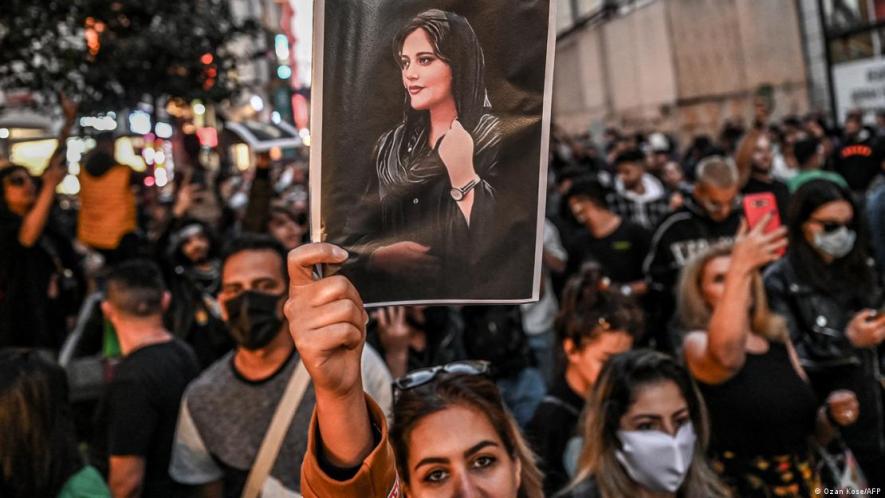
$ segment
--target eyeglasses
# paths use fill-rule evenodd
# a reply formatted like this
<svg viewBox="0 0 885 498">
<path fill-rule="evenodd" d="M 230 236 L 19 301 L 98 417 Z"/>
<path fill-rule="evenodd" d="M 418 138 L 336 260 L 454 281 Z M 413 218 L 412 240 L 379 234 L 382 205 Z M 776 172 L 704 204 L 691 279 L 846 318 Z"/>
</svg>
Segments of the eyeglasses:
<svg viewBox="0 0 885 498">
<path fill-rule="evenodd" d="M 851 222 L 845 222 L 829 220 L 822 220 L 812 219 L 810 221 L 820 224 L 822 226 L 823 232 L 827 233 L 831 233 L 836 231 L 842 228 L 851 228 Z"/>
<path fill-rule="evenodd" d="M 467 375 L 488 375 L 491 369 L 491 365 L 488 361 L 476 360 L 465 360 L 452 362 L 444 365 L 425 368 L 415 370 L 397 379 L 392 383 L 395 397 L 400 392 L 416 388 L 427 384 L 435 380 L 441 373 Z"/>
</svg>

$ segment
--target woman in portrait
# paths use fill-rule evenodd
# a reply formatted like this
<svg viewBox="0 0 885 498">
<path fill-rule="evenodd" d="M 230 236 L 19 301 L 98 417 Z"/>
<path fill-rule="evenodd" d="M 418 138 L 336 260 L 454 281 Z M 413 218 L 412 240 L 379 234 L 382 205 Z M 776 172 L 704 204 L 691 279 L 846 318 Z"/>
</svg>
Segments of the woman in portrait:
<svg viewBox="0 0 885 498">
<path fill-rule="evenodd" d="M 432 9 L 421 13 L 408 22 L 394 38 L 393 52 L 400 69 L 405 96 L 403 122 L 381 135 L 376 144 L 373 157 L 377 175 L 377 193 L 372 185 L 368 203 L 378 209 L 356 215 L 376 217 L 373 224 L 349 222 L 348 233 L 361 235 L 351 237 L 360 269 L 368 272 L 374 285 L 390 287 L 380 292 L 385 299 L 460 298 L 469 298 L 482 291 L 476 284 L 493 236 L 491 230 L 495 215 L 494 176 L 501 137 L 499 120 L 491 114 L 485 85 L 483 52 L 475 33 L 466 19 L 458 14 Z M 367 301 L 374 301 L 371 290 Z"/>
</svg>

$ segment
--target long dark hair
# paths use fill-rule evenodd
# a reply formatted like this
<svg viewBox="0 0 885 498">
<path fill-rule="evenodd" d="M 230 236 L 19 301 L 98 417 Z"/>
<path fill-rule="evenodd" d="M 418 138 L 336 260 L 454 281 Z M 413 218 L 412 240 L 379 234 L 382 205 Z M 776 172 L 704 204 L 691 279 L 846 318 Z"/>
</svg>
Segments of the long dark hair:
<svg viewBox="0 0 885 498">
<path fill-rule="evenodd" d="M 6 216 L 11 214 L 5 195 L 5 191 L 2 187 L 3 181 L 6 177 L 17 171 L 22 171 L 26 173 L 30 176 L 30 174 L 27 169 L 23 166 L 15 164 L 10 164 L 1 168 L 0 169 L 0 216 Z"/>
<path fill-rule="evenodd" d="M 414 17 L 398 32 L 393 43 L 393 55 L 398 66 L 403 45 L 406 37 L 418 29 L 422 29 L 427 33 L 436 56 L 450 66 L 452 73 L 452 89 L 459 120 L 464 128 L 469 131 L 474 130 L 481 116 L 491 108 L 487 96 L 485 82 L 485 65 L 483 52 L 476 35 L 466 18 L 458 14 L 437 9 L 432 9 L 423 12 Z M 417 111 L 412 109 L 408 93 L 404 93 L 404 120 L 407 137 L 411 137 L 413 131 L 426 127 L 429 122 L 428 111 Z"/>
<path fill-rule="evenodd" d="M 83 466 L 83 461 L 77 450 L 68 399 L 67 379 L 63 370 L 43 359 L 35 351 L 22 349 L 0 349 L 0 495 L 11 498 L 52 497 L 57 496 L 67 480 Z"/>
<path fill-rule="evenodd" d="M 642 311 L 636 301 L 609 287 L 599 264 L 591 261 L 583 264 L 580 272 L 571 278 L 564 287 L 560 310 L 555 321 L 558 343 L 562 344 L 565 339 L 571 339 L 578 348 L 582 347 L 609 330 L 625 331 L 635 340 L 640 338 L 644 328 L 644 320 Z M 557 348 L 561 355 L 563 349 Z"/>
<path fill-rule="evenodd" d="M 492 381 L 482 376 L 458 374 L 442 374 L 433 382 L 401 393 L 394 406 L 393 422 L 390 434 L 390 439 L 395 454 L 398 473 L 407 484 L 410 478 L 408 466 L 409 450 L 409 440 L 413 429 L 422 418 L 456 405 L 464 406 L 477 410 L 486 416 L 501 440 L 508 454 L 521 464 L 521 482 L 518 498 L 543 498 L 541 474 L 536 465 L 534 456 L 525 441 L 515 420 L 506 410 L 498 388 Z"/>
<path fill-rule="evenodd" d="M 616 498 L 639 495 L 639 486 L 631 479 L 615 456 L 621 444 L 617 436 L 622 418 L 632 405 L 639 390 L 646 386 L 662 382 L 671 381 L 677 385 L 688 406 L 690 416 L 697 438 L 693 459 L 687 476 L 680 489 L 678 496 L 686 498 L 714 498 L 730 496 L 707 463 L 705 454 L 710 432 L 706 411 L 701 395 L 686 369 L 680 365 L 670 356 L 650 350 L 634 350 L 614 356 L 604 366 L 588 400 L 585 412 L 583 427 L 579 429 L 585 440 L 572 487 L 593 476 L 603 498 Z"/>
<path fill-rule="evenodd" d="M 869 263 L 869 240 L 863 212 L 853 200 L 850 191 L 832 181 L 820 179 L 807 182 L 796 191 L 791 200 L 789 210 L 789 247 L 787 255 L 799 278 L 819 291 L 834 295 L 846 295 L 856 299 L 862 299 L 870 294 L 876 284 L 875 276 Z M 858 235 L 853 248 L 849 254 L 827 265 L 814 248 L 806 239 L 803 230 L 804 223 L 808 221 L 814 211 L 826 204 L 834 201 L 844 201 L 850 203 L 854 212 L 851 227 Z"/>
</svg>

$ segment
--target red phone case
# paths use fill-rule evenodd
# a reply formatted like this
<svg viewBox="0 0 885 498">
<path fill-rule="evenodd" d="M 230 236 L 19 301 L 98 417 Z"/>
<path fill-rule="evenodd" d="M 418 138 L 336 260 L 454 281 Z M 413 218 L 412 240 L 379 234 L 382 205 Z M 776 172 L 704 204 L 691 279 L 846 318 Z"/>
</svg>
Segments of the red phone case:
<svg viewBox="0 0 885 498">
<path fill-rule="evenodd" d="M 781 226 L 781 222 L 776 200 L 773 194 L 768 191 L 763 193 L 752 194 L 746 195 L 743 199 L 743 205 L 744 213 L 749 229 L 755 228 L 765 215 L 769 213 L 772 215 L 764 230 L 765 233 L 769 233 Z M 782 249 L 778 252 L 783 255 L 786 249 Z"/>
</svg>

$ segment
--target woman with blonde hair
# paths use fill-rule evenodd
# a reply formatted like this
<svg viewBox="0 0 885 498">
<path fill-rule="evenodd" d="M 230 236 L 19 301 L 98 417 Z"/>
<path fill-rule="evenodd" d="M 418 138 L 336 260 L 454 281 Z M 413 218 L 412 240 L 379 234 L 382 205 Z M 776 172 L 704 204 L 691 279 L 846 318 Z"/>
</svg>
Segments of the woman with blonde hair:
<svg viewBox="0 0 885 498">
<path fill-rule="evenodd" d="M 605 366 L 588 400 L 583 428 L 584 444 L 573 485 L 558 498 L 620 498 L 625 497 L 648 498 L 724 498 L 730 495 L 707 463 L 705 453 L 709 432 L 703 401 L 688 372 L 670 356 L 650 350 L 637 350 L 614 356 Z"/>
<path fill-rule="evenodd" d="M 832 394 L 824 407 L 820 407 L 790 342 L 785 321 L 769 310 L 759 268 L 777 259 L 786 242 L 784 227 L 765 234 L 766 218 L 751 231 L 743 223 L 735 244 L 716 246 L 697 256 L 683 269 L 679 297 L 679 314 L 685 330 L 691 330 L 683 340 L 683 352 L 687 367 L 699 384 L 711 421 L 711 450 L 715 469 L 737 495 L 746 498 L 777 496 L 812 497 L 814 489 L 823 486 L 809 458 L 808 439 L 814 434 L 822 444 L 832 439 L 835 427 L 854 423 L 858 415 L 857 400 L 852 392 L 839 391 Z"/>
</svg>

